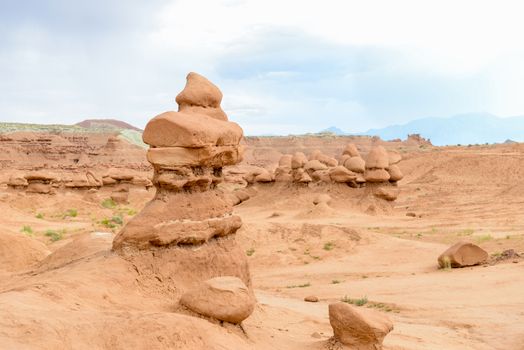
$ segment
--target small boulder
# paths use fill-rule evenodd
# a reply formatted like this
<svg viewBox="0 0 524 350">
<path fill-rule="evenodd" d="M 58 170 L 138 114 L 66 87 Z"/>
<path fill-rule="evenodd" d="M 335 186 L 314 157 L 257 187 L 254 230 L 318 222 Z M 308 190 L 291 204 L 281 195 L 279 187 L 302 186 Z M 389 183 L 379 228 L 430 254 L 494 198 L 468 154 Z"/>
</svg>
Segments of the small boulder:
<svg viewBox="0 0 524 350">
<path fill-rule="evenodd" d="M 403 175 L 398 165 L 394 164 L 389 166 L 388 172 L 390 176 L 389 182 L 390 181 L 395 182 L 400 181 L 403 177 Z"/>
<path fill-rule="evenodd" d="M 312 295 L 308 296 L 307 295 L 304 299 L 304 301 L 309 302 L 318 302 L 319 300 L 320 299 L 316 296 Z"/>
<path fill-rule="evenodd" d="M 477 265 L 486 262 L 488 258 L 488 254 L 486 251 L 474 244 L 466 242 L 459 242 L 449 248 L 438 257 L 438 263 L 441 268 L 450 267 L 456 268 Z"/>
<path fill-rule="evenodd" d="M 376 183 L 389 181 L 390 177 L 389 173 L 386 170 L 382 169 L 367 169 L 364 175 L 365 180 L 368 182 L 372 182 Z"/>
<path fill-rule="evenodd" d="M 351 171 L 358 173 L 364 173 L 365 169 L 365 160 L 360 157 L 352 157 L 348 159 L 343 163 L 346 168 Z"/>
<path fill-rule="evenodd" d="M 272 175 L 266 169 L 262 169 L 264 170 L 254 178 L 255 182 L 267 183 L 270 182 L 274 181 L 274 179 Z"/>
<path fill-rule="evenodd" d="M 309 175 L 303 168 L 298 168 L 300 169 L 296 169 L 293 174 L 293 180 L 294 182 L 303 183 L 308 183 L 312 181 L 312 179 Z"/>
<path fill-rule="evenodd" d="M 231 323 L 238 324 L 251 315 L 255 306 L 255 299 L 253 294 L 243 282 L 239 278 L 231 276 L 222 276 L 210 279 L 203 282 L 198 286 L 182 295 L 180 300 L 180 304 L 197 313 L 212 318 Z"/>
<path fill-rule="evenodd" d="M 319 154 L 316 159 L 322 163 L 329 167 L 334 167 L 338 165 L 338 161 L 334 158 L 323 154 Z"/>
<path fill-rule="evenodd" d="M 304 164 L 304 169 L 312 171 L 323 170 L 327 169 L 327 166 L 319 161 L 320 160 L 311 160 Z"/>
<path fill-rule="evenodd" d="M 331 179 L 333 182 L 342 183 L 347 183 L 356 180 L 356 174 L 349 170 L 343 166 L 338 166 L 334 167 L 329 170 L 329 175 Z"/>
<path fill-rule="evenodd" d="M 372 169 L 376 168 L 381 169 L 387 169 L 389 166 L 389 158 L 388 154 L 386 150 L 383 146 L 374 146 L 368 154 L 366 160 L 366 169 Z"/>
<path fill-rule="evenodd" d="M 377 350 L 382 349 L 382 344 L 385 337 L 393 328 L 393 324 L 389 318 L 377 311 L 357 307 L 341 302 L 329 304 L 329 320 L 334 332 L 334 338 L 344 344 L 356 350 Z"/>
<path fill-rule="evenodd" d="M 393 201 L 397 199 L 398 195 L 398 190 L 394 188 L 390 188 L 380 187 L 374 193 L 375 196 L 382 199 L 389 201 Z"/>
<path fill-rule="evenodd" d="M 308 160 L 304 153 L 300 152 L 296 152 L 292 157 L 291 166 L 292 169 L 296 169 L 304 167 L 304 166 Z"/>
</svg>

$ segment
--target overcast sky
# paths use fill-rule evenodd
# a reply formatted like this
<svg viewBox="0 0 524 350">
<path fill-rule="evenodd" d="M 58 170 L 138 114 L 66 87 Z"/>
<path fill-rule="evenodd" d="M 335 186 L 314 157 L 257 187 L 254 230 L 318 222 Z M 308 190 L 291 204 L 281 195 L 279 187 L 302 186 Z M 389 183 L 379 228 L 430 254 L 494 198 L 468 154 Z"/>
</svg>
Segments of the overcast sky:
<svg viewBox="0 0 524 350">
<path fill-rule="evenodd" d="M 444 117 L 467 112 L 488 112 L 504 117 L 524 114 L 524 26 L 522 1 L 439 0 L 435 1 L 309 0 L 142 0 L 96 0 L 84 1 L 62 0 L 0 0 L 0 121 L 46 123 L 74 123 L 87 118 L 118 118 L 142 128 L 151 117 L 167 110 L 176 110 L 175 96 L 184 87 L 186 74 L 191 70 L 205 75 L 219 86 L 224 94 L 223 106 L 231 120 L 239 122 L 247 134 L 279 134 L 315 132 L 333 125 L 351 133 L 430 116 Z"/>
</svg>

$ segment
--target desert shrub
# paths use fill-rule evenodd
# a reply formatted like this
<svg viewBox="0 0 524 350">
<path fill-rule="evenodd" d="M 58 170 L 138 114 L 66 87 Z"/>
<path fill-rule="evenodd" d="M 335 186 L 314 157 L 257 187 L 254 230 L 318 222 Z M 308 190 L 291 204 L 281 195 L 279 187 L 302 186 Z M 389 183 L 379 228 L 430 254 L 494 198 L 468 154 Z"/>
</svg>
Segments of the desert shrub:
<svg viewBox="0 0 524 350">
<path fill-rule="evenodd" d="M 67 213 L 64 213 L 63 218 L 70 217 L 77 217 L 78 213 L 79 212 L 75 209 L 69 209 L 65 212 Z"/>
<path fill-rule="evenodd" d="M 311 286 L 311 283 L 309 282 L 306 283 L 297 285 L 290 285 L 285 288 L 303 288 Z"/>
<path fill-rule="evenodd" d="M 334 249 L 334 243 L 332 242 L 328 242 L 324 244 L 323 249 L 327 251 L 332 251 L 330 250 Z"/>
<path fill-rule="evenodd" d="M 121 216 L 120 215 L 116 215 L 111 218 L 105 218 L 100 221 L 100 224 L 108 228 L 114 229 L 113 228 L 117 227 L 117 225 L 121 225 L 123 224 L 123 220 Z"/>
<path fill-rule="evenodd" d="M 480 243 L 492 240 L 493 238 L 494 237 L 490 235 L 492 234 L 486 234 L 476 237 L 477 244 L 478 243 Z"/>
<path fill-rule="evenodd" d="M 44 217 L 45 216 L 41 213 L 38 213 L 34 216 L 39 219 L 43 219 Z"/>
<path fill-rule="evenodd" d="M 251 248 L 247 250 L 246 253 L 247 256 L 251 256 L 255 253 L 255 249 L 253 248 Z"/>
<path fill-rule="evenodd" d="M 55 242 L 63 238 L 63 234 L 65 233 L 65 230 L 60 231 L 52 230 L 47 230 L 44 235 L 50 238 L 52 242 Z"/>
<path fill-rule="evenodd" d="M 21 230 L 21 232 L 25 234 L 30 236 L 33 235 L 33 231 L 31 227 L 32 226 L 26 225 L 24 225 Z"/>
<path fill-rule="evenodd" d="M 340 299 L 340 301 L 358 306 L 362 306 L 368 303 L 368 300 L 366 296 L 356 299 L 349 298 L 347 295 Z"/>
<path fill-rule="evenodd" d="M 101 203 L 101 206 L 108 209 L 112 209 L 116 208 L 117 204 L 116 203 L 113 199 L 109 198 L 106 198 L 108 199 L 104 199 Z"/>
<path fill-rule="evenodd" d="M 334 284 L 338 284 L 342 282 L 343 281 L 338 280 L 334 279 L 336 280 L 332 280 L 331 283 Z"/>
</svg>

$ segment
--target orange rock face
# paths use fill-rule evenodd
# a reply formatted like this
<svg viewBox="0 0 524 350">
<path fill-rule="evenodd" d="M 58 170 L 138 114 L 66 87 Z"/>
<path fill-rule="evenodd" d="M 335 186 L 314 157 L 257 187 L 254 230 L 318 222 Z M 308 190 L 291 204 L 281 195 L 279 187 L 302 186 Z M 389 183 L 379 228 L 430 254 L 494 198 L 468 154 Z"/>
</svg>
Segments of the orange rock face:
<svg viewBox="0 0 524 350">
<path fill-rule="evenodd" d="M 439 266 L 443 268 L 448 267 L 463 267 L 477 265 L 485 262 L 488 258 L 488 253 L 481 248 L 471 243 L 463 242 L 459 242 L 449 248 L 438 257 Z"/>
</svg>

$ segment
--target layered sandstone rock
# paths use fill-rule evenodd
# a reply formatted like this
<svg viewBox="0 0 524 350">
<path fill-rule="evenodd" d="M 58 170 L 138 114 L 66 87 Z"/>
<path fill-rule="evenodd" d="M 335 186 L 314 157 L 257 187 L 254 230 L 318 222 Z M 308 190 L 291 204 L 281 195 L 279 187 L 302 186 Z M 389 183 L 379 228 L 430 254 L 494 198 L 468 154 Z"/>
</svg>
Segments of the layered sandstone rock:
<svg viewBox="0 0 524 350">
<path fill-rule="evenodd" d="M 438 257 L 438 263 L 441 268 L 451 267 L 456 268 L 477 265 L 486 262 L 488 258 L 488 254 L 486 251 L 474 244 L 465 242 L 458 242 L 449 248 Z"/>
<path fill-rule="evenodd" d="M 349 346 L 349 348 L 357 350 L 377 350 L 382 349 L 382 344 L 385 337 L 393 328 L 391 320 L 386 316 L 376 311 L 362 308 L 358 308 L 343 302 L 332 304 L 329 305 L 329 320 L 334 332 L 334 338 L 343 344 Z"/>
<path fill-rule="evenodd" d="M 177 293 L 197 286 L 202 281 L 214 277 L 227 275 L 237 277 L 250 289 L 251 283 L 245 254 L 236 243 L 234 236 L 242 224 L 240 218 L 232 213 L 232 206 L 236 201 L 226 197 L 216 186 L 223 180 L 222 166 L 235 164 L 241 160 L 242 150 L 239 144 L 243 131 L 236 123 L 230 122 L 220 108 L 221 91 L 205 78 L 195 73 L 189 73 L 186 87 L 177 97 L 180 112 L 166 112 L 152 119 L 145 127 L 143 141 L 151 146 L 146 154 L 154 169 L 152 182 L 156 189 L 155 197 L 147 204 L 142 211 L 126 224 L 113 240 L 113 250 L 130 260 L 140 269 L 146 270 L 176 284 Z"/>
<path fill-rule="evenodd" d="M 255 306 L 255 298 L 253 293 L 239 278 L 230 276 L 220 276 L 205 281 L 181 296 L 180 303 L 192 311 L 205 316 L 231 323 L 238 324 L 251 315 Z"/>
<path fill-rule="evenodd" d="M 44 171 L 37 171 L 28 173 L 24 176 L 28 183 L 26 190 L 26 192 L 31 193 L 52 194 L 55 192 L 54 187 L 58 184 L 59 180 L 56 176 L 48 172 Z"/>
</svg>

